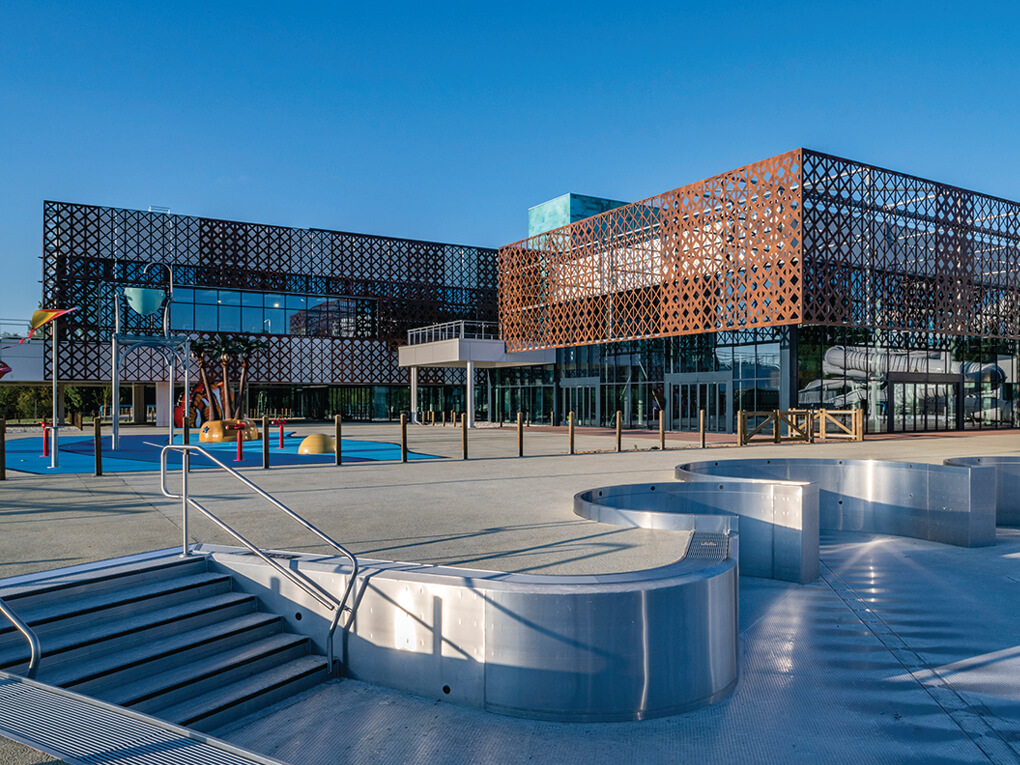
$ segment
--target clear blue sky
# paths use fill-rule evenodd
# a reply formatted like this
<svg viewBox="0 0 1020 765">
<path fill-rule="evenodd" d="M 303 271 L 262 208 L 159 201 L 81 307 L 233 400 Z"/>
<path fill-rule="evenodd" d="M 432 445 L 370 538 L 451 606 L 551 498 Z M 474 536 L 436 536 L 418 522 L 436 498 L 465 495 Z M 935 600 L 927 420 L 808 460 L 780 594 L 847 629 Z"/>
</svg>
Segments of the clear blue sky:
<svg viewBox="0 0 1020 765">
<path fill-rule="evenodd" d="M 0 2 L 0 318 L 28 317 L 40 298 L 41 209 L 44 198 L 134 208 L 163 205 L 178 213 L 497 246 L 525 236 L 528 207 L 568 191 L 634 201 L 801 145 L 1012 199 L 1020 197 L 1020 3 L 1008 2 L 615 3 L 200 3 Z"/>
</svg>

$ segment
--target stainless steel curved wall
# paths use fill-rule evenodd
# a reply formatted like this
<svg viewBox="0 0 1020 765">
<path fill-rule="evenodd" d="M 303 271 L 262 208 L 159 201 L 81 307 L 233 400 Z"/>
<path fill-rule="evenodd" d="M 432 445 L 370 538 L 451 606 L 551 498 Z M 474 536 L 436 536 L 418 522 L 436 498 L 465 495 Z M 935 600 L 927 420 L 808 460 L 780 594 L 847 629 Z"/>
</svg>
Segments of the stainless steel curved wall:
<svg viewBox="0 0 1020 765">
<path fill-rule="evenodd" d="M 952 466 L 992 468 L 995 472 L 995 495 L 996 521 L 997 525 L 1015 526 L 1020 525 L 1020 457 L 998 456 L 981 456 L 945 459 L 943 464 Z"/>
<path fill-rule="evenodd" d="M 784 481 L 741 481 L 724 478 L 705 482 L 638 484 L 612 486 L 593 489 L 574 495 L 574 511 L 578 516 L 601 522 L 648 528 L 686 529 L 710 519 L 736 515 L 739 523 L 739 562 L 741 574 L 804 583 L 817 580 L 819 570 L 819 527 L 818 488 L 812 484 Z"/>
<path fill-rule="evenodd" d="M 730 693 L 738 680 L 738 574 L 730 519 L 703 517 L 690 525 L 694 533 L 686 555 L 670 565 L 644 571 L 588 576 L 524 575 L 437 566 L 362 560 L 356 589 L 357 615 L 348 633 L 337 637 L 334 647 L 350 677 L 513 716 L 568 722 L 629 721 L 668 715 L 711 703 Z M 235 574 L 240 588 L 258 595 L 272 611 L 286 615 L 288 627 L 321 642 L 331 614 L 252 555 L 238 555 L 234 549 L 203 544 L 197 551 L 210 553 L 214 563 Z M 288 563 L 330 591 L 343 591 L 347 569 L 335 559 L 300 554 Z"/>
<path fill-rule="evenodd" d="M 677 466 L 675 473 L 677 480 L 692 482 L 712 482 L 723 476 L 735 479 L 787 480 L 810 482 L 819 488 L 819 519 L 821 529 L 862 531 L 905 536 L 968 547 L 992 545 L 995 541 L 995 473 L 990 467 L 964 467 L 870 460 L 802 459 L 740 459 L 698 462 Z"/>
</svg>

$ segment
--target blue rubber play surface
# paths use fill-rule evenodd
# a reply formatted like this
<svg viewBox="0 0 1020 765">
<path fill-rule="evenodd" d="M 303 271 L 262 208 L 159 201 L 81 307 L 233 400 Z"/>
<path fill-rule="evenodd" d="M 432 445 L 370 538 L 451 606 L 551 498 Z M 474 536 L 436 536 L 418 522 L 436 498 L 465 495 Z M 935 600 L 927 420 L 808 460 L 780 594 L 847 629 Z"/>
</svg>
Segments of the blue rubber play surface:
<svg viewBox="0 0 1020 765">
<path fill-rule="evenodd" d="M 59 468 L 50 468 L 50 458 L 42 456 L 42 436 L 6 441 L 6 469 L 37 474 L 58 473 L 94 473 L 94 440 L 92 436 L 64 436 L 60 437 Z M 102 467 L 104 473 L 159 470 L 160 449 L 166 444 L 166 434 L 156 435 L 121 435 L 119 448 L 115 453 L 110 449 L 111 436 L 102 439 Z M 392 443 L 343 439 L 341 454 L 343 464 L 365 462 L 400 460 L 400 445 Z M 286 434 L 284 448 L 280 450 L 278 436 L 274 435 L 270 442 L 270 466 L 334 464 L 333 454 L 299 455 L 297 450 L 304 437 Z M 236 462 L 236 442 L 199 444 L 197 431 L 192 436 L 192 443 L 201 446 L 230 467 L 262 467 L 262 440 L 244 442 L 244 461 Z M 211 467 L 212 463 L 199 455 L 192 455 L 191 464 L 194 468 Z M 408 451 L 408 460 L 440 459 L 436 456 Z M 170 453 L 167 464 L 180 466 L 180 453 Z M 181 443 L 181 435 L 177 434 L 174 442 Z"/>
</svg>

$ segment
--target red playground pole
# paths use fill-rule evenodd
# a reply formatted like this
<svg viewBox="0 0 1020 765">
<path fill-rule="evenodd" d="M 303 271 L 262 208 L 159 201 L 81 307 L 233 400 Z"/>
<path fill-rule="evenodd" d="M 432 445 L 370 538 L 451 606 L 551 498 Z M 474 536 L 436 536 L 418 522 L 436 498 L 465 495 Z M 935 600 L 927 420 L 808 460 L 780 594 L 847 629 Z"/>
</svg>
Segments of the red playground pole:
<svg viewBox="0 0 1020 765">
<path fill-rule="evenodd" d="M 43 448 L 42 457 L 50 457 L 48 432 L 49 424 L 45 421 L 40 421 L 39 424 L 42 428 L 43 438 Z"/>
<path fill-rule="evenodd" d="M 231 430 L 237 430 L 237 455 L 234 462 L 243 462 L 243 433 L 246 426 L 246 423 L 241 422 L 234 425 L 230 425 L 226 426 L 226 429 Z"/>
<path fill-rule="evenodd" d="M 284 426 L 287 420 L 280 418 L 272 421 L 273 425 L 279 425 L 279 448 L 282 449 L 284 448 Z"/>
</svg>

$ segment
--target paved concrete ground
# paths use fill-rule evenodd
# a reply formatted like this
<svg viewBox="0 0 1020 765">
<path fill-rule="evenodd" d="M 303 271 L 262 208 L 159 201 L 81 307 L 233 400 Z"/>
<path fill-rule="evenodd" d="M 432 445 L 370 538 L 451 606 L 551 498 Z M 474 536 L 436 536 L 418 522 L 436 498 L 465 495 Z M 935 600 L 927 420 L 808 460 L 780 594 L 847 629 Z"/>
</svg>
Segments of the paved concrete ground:
<svg viewBox="0 0 1020 765">
<path fill-rule="evenodd" d="M 809 761 L 867 735 L 902 755 L 916 749 L 918 761 L 1013 761 L 1012 741 L 1020 740 L 1020 696 L 1013 653 L 1020 644 L 1020 617 L 1015 606 L 1020 589 L 1020 542 L 1015 531 L 1000 529 L 999 547 L 965 551 L 920 541 L 835 535 L 825 540 L 823 581 L 806 587 L 743 578 L 741 585 L 741 618 L 745 652 L 742 686 L 729 700 L 703 711 L 663 721 L 625 725 L 563 726 L 515 721 L 347 682 L 330 685 L 332 708 L 343 708 L 353 731 L 331 761 L 557 761 L 583 750 L 588 761 L 619 761 L 635 744 L 655 762 L 710 755 L 707 760 Z M 410 426 L 411 448 L 449 458 L 425 462 L 249 469 L 245 474 L 361 556 L 514 571 L 583 573 L 644 568 L 675 560 L 676 542 L 669 534 L 585 522 L 572 514 L 572 496 L 583 489 L 621 483 L 672 480 L 673 465 L 700 459 L 779 456 L 871 458 L 940 462 L 948 456 L 1020 454 L 1018 432 L 876 439 L 860 443 L 759 445 L 652 451 L 657 434 L 626 433 L 623 454 L 593 452 L 615 449 L 613 433 L 580 431 L 575 445 L 582 454 L 568 456 L 565 430 L 533 427 L 526 432 L 526 458 L 518 458 L 515 429 L 477 429 L 470 434 L 470 461 L 460 460 L 460 430 Z M 0 578 L 181 544 L 180 506 L 160 496 L 155 472 L 104 476 L 35 476 L 13 473 L 0 487 Z M 195 471 L 191 488 L 217 513 L 257 543 L 280 549 L 326 552 L 298 528 L 224 476 Z M 997 695 L 964 687 L 981 665 L 1012 673 Z M 361 440 L 397 440 L 397 424 L 350 425 L 344 433 Z M 206 522 L 192 518 L 192 541 L 233 543 Z M 937 668 L 970 660 L 978 665 L 949 673 L 962 687 L 947 699 L 938 688 L 953 686 Z M 267 741 L 249 729 L 248 742 L 288 757 L 294 741 Z M 864 748 L 858 761 L 882 761 L 881 748 Z M 329 425 L 296 427 L 299 432 L 330 431 Z M 469 749 L 453 742 L 474 736 L 480 743 Z M 982 733 L 971 718 L 990 721 Z M 1008 661 L 983 658 L 1005 651 Z M 689 436 L 670 439 L 681 448 Z"/>
</svg>

